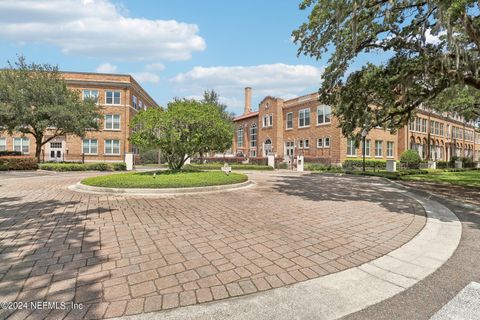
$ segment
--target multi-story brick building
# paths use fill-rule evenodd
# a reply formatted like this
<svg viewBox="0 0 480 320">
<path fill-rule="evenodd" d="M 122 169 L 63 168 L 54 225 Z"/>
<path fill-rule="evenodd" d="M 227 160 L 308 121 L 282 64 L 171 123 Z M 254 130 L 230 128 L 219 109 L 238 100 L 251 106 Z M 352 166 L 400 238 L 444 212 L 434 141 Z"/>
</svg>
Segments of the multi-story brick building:
<svg viewBox="0 0 480 320">
<path fill-rule="evenodd" d="M 124 161 L 126 153 L 136 153 L 136 148 L 129 143 L 131 131 L 128 124 L 138 111 L 151 107 L 159 107 L 156 103 L 131 75 L 69 72 L 63 72 L 62 76 L 70 89 L 78 91 L 83 99 L 94 98 L 102 108 L 103 118 L 100 122 L 100 130 L 91 130 L 87 131 L 84 139 L 73 135 L 58 136 L 43 146 L 41 158 L 45 161 L 78 161 L 93 162 L 98 161 L 113 162 Z M 19 151 L 26 155 L 35 156 L 35 141 L 31 136 L 18 133 L 11 136 L 4 134 L 0 136 L 0 150 Z M 48 131 L 45 138 L 48 138 Z"/>
<path fill-rule="evenodd" d="M 251 108 L 251 88 L 245 88 L 245 107 L 244 114 L 235 118 L 235 132 L 233 146 L 234 154 L 250 157 L 264 157 L 271 152 L 281 158 L 300 154 L 310 158 L 321 158 L 333 164 L 339 164 L 349 158 L 357 158 L 362 156 L 362 147 L 358 148 L 353 141 L 343 136 L 339 127 L 338 119 L 332 115 L 330 107 L 319 103 L 317 93 L 311 94 L 289 100 L 271 97 L 264 98 L 260 103 L 257 111 L 253 112 Z M 472 122 L 467 123 L 459 116 L 452 116 L 446 113 L 440 114 L 420 107 L 413 121 L 393 134 L 381 128 L 373 128 L 366 137 L 365 148 L 366 157 L 373 159 L 398 159 L 403 151 L 407 149 L 416 149 L 423 159 L 448 160 L 453 156 L 471 157 L 478 161 L 480 156 L 480 132 Z"/>
</svg>

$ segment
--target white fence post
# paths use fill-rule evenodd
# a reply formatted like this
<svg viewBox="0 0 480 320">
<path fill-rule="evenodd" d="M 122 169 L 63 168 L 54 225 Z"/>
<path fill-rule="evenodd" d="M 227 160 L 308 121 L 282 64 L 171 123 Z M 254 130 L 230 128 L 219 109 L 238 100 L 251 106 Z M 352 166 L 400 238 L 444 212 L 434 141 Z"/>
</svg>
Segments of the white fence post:
<svg viewBox="0 0 480 320">
<path fill-rule="evenodd" d="M 134 157 L 133 153 L 126 153 L 125 156 L 126 170 L 128 171 L 132 171 L 133 169 L 133 162 L 134 160 L 133 155 Z"/>
</svg>

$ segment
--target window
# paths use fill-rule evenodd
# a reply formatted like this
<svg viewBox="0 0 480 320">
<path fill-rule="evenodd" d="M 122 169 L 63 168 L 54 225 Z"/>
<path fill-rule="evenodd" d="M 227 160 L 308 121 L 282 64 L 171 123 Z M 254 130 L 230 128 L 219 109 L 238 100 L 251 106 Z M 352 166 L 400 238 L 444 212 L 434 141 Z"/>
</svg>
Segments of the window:
<svg viewBox="0 0 480 320">
<path fill-rule="evenodd" d="M 264 115 L 263 118 L 263 127 L 269 127 L 273 126 L 273 114 L 267 114 L 269 115 Z"/>
<path fill-rule="evenodd" d="M 106 114 L 105 117 L 105 129 L 108 130 L 120 130 L 120 115 L 118 114 Z"/>
<path fill-rule="evenodd" d="M 375 157 L 381 157 L 383 156 L 382 145 L 382 141 L 378 140 L 376 140 L 375 143 Z"/>
<path fill-rule="evenodd" d="M 304 148 L 307 149 L 309 148 L 309 141 L 310 140 L 306 139 L 304 141 Z"/>
<path fill-rule="evenodd" d="M 250 128 L 250 147 L 256 147 L 257 145 L 257 128 L 256 124 L 252 124 Z"/>
<path fill-rule="evenodd" d="M 6 145 L 6 138 L 0 138 L 0 151 L 5 151 L 7 150 Z"/>
<path fill-rule="evenodd" d="M 135 96 L 134 95 L 132 100 L 133 102 L 133 108 L 136 109 L 137 109 L 137 106 L 138 102 L 137 101 L 137 97 Z"/>
<path fill-rule="evenodd" d="M 139 107 L 139 110 L 142 110 L 143 108 L 143 103 L 140 99 L 139 101 L 139 105 L 138 103 Z"/>
<path fill-rule="evenodd" d="M 426 133 L 427 131 L 427 119 L 422 119 L 422 128 L 421 132 L 422 132 Z"/>
<path fill-rule="evenodd" d="M 14 151 L 20 152 L 24 154 L 28 154 L 29 152 L 29 145 L 30 143 L 28 138 L 14 138 Z"/>
<path fill-rule="evenodd" d="M 83 99 L 84 101 L 88 99 L 91 99 L 94 100 L 97 104 L 99 96 L 99 91 L 97 90 L 83 90 Z"/>
<path fill-rule="evenodd" d="M 292 129 L 293 127 L 293 113 L 291 112 L 286 114 L 286 129 Z"/>
<path fill-rule="evenodd" d="M 120 96 L 121 92 L 119 91 L 106 91 L 105 102 L 107 104 L 113 105 L 117 105 L 121 104 L 121 100 Z"/>
<path fill-rule="evenodd" d="M 351 139 L 347 139 L 347 156 L 357 156 L 357 148 L 356 150 L 355 140 Z"/>
<path fill-rule="evenodd" d="M 317 124 L 326 124 L 331 123 L 331 107 L 326 105 L 322 105 L 317 108 Z"/>
<path fill-rule="evenodd" d="M 324 140 L 324 147 L 326 148 L 330 148 L 330 137 L 325 137 Z"/>
<path fill-rule="evenodd" d="M 299 140 L 299 149 L 303 149 L 303 140 Z"/>
<path fill-rule="evenodd" d="M 387 157 L 392 158 L 393 158 L 393 141 L 388 141 L 387 144 Z"/>
<path fill-rule="evenodd" d="M 83 142 L 83 154 L 98 154 L 98 140 L 96 139 L 84 139 Z"/>
<path fill-rule="evenodd" d="M 243 136 L 244 130 L 243 132 L 243 127 L 239 127 L 237 130 L 237 146 L 241 148 L 242 146 L 243 148 Z"/>
<path fill-rule="evenodd" d="M 108 155 L 119 155 L 120 153 L 120 140 L 105 140 L 105 154 Z"/>
<path fill-rule="evenodd" d="M 365 145 L 364 144 L 365 151 L 365 155 L 366 157 L 370 157 L 370 145 L 371 147 L 370 139 L 366 139 L 365 141 L 364 139 Z"/>
<path fill-rule="evenodd" d="M 299 127 L 306 127 L 310 126 L 310 109 L 301 109 L 303 110 L 299 110 Z"/>
<path fill-rule="evenodd" d="M 317 148 L 323 148 L 323 140 L 322 138 L 318 138 L 317 141 Z"/>
<path fill-rule="evenodd" d="M 251 158 L 252 157 L 256 157 L 256 150 L 250 150 L 249 154 Z"/>
</svg>

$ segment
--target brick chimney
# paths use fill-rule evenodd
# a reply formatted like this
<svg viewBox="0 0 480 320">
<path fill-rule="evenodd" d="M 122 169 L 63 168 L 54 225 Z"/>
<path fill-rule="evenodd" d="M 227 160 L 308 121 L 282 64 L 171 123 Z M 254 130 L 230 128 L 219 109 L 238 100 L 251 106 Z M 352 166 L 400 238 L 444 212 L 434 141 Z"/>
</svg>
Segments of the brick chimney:
<svg viewBox="0 0 480 320">
<path fill-rule="evenodd" d="M 252 112 L 251 107 L 251 102 L 252 88 L 250 87 L 246 87 L 245 90 L 245 105 L 244 114 L 247 114 Z"/>
</svg>

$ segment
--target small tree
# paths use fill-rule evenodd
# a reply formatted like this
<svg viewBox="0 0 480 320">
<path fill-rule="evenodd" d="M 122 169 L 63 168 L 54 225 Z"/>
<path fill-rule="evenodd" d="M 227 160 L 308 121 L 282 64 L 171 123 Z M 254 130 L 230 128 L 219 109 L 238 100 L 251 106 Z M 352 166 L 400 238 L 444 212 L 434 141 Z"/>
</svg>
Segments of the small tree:
<svg viewBox="0 0 480 320">
<path fill-rule="evenodd" d="M 200 153 L 215 152 L 223 152 L 231 146 L 233 135 L 233 127 L 231 122 L 223 118 L 221 113 L 215 105 L 185 99 L 181 100 L 177 99 L 169 104 L 166 111 L 155 108 L 150 108 L 137 114 L 132 120 L 130 126 L 137 128 L 130 139 L 133 144 L 145 148 L 158 148 L 167 161 L 170 169 L 175 170 L 181 169 L 186 159 L 191 156 Z"/>
<path fill-rule="evenodd" d="M 418 169 L 421 162 L 421 159 L 418 153 L 414 150 L 405 150 L 401 155 L 400 159 L 400 163 L 404 164 L 409 169 Z"/>
<path fill-rule="evenodd" d="M 35 157 L 40 161 L 41 147 L 56 137 L 68 134 L 73 134 L 82 137 L 87 129 L 98 129 L 99 108 L 93 100 L 82 101 L 79 93 L 68 89 L 56 66 L 35 64 L 36 63 L 27 64 L 24 57 L 19 57 L 17 62 L 13 66 L 10 62 L 8 68 L 0 71 L 0 130 L 10 133 L 19 132 L 23 134 L 31 134 L 36 142 Z"/>
</svg>

